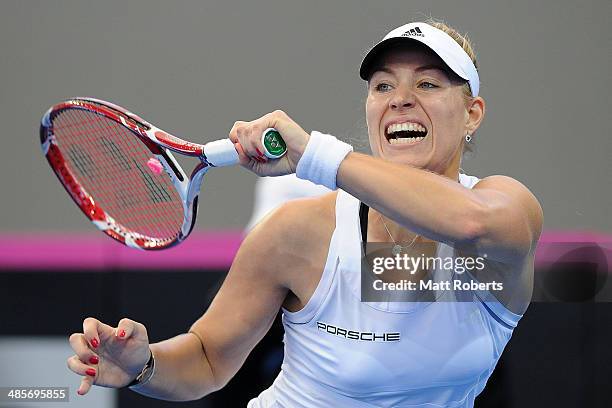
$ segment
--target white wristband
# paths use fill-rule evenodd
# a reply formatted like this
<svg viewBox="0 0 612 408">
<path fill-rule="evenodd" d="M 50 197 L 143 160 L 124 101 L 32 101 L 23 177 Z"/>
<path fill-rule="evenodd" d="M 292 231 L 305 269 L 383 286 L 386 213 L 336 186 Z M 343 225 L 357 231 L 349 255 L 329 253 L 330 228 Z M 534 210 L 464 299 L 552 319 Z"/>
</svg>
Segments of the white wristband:
<svg viewBox="0 0 612 408">
<path fill-rule="evenodd" d="M 312 131 L 308 143 L 304 152 L 297 165 L 296 174 L 297 177 L 303 179 L 325 186 L 332 190 L 337 190 L 336 178 L 339 166 L 349 152 L 354 151 L 352 146 L 339 140 L 331 135 L 321 133 L 317 131 Z"/>
</svg>

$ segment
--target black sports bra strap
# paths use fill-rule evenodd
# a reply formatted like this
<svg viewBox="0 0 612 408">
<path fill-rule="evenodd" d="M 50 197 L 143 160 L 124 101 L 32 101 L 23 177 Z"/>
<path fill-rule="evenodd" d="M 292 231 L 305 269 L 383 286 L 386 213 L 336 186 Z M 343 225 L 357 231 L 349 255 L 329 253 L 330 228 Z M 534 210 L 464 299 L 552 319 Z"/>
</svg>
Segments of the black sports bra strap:
<svg viewBox="0 0 612 408">
<path fill-rule="evenodd" d="M 368 218 L 369 206 L 360 201 L 359 213 L 361 233 L 363 250 L 365 254 L 367 240 L 368 222 Z"/>
</svg>

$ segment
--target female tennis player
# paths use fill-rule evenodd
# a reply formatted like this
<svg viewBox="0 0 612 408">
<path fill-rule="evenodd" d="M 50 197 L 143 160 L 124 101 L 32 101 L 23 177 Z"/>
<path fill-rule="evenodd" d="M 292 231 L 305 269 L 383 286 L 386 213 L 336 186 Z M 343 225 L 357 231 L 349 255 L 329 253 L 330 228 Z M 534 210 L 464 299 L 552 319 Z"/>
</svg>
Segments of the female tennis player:
<svg viewBox="0 0 612 408">
<path fill-rule="evenodd" d="M 272 386 L 250 401 L 247 407 L 471 407 L 484 386 L 528 303 L 531 293 L 534 250 L 542 228 L 542 210 L 536 198 L 518 181 L 501 175 L 478 179 L 460 172 L 462 153 L 469 148 L 485 114 L 485 102 L 479 95 L 479 76 L 470 42 L 444 23 L 415 23 L 394 29 L 366 54 L 359 73 L 367 83 L 366 117 L 372 156 L 352 152 L 351 146 L 316 130 L 309 134 L 281 110 L 249 122 L 236 122 L 229 135 L 238 149 L 242 165 L 262 177 L 294 173 L 299 177 L 338 191 L 319 197 L 288 202 L 262 220 L 245 238 L 224 283 L 208 310 L 195 322 L 188 333 L 151 345 L 144 325 L 125 318 L 115 328 L 90 317 L 84 320 L 83 333 L 74 333 L 69 340 L 76 354 L 67 360 L 70 369 L 83 377 L 77 393 L 86 394 L 93 384 L 108 387 L 129 387 L 144 395 L 167 400 L 195 400 L 223 387 L 239 369 L 250 352 L 267 332 L 281 307 L 283 314 L 285 353 L 282 369 Z M 511 293 L 481 287 L 456 290 L 453 302 L 427 297 L 417 302 L 361 301 L 361 245 L 365 241 L 392 243 L 395 253 L 413 255 L 414 244 L 430 243 L 439 256 L 471 255 L 485 260 L 485 268 L 479 271 L 477 283 L 494 280 L 513 289 Z M 278 129 L 288 146 L 288 154 L 280 160 L 267 160 L 259 135 L 269 126 Z M 453 276 L 475 277 L 455 270 Z"/>
</svg>

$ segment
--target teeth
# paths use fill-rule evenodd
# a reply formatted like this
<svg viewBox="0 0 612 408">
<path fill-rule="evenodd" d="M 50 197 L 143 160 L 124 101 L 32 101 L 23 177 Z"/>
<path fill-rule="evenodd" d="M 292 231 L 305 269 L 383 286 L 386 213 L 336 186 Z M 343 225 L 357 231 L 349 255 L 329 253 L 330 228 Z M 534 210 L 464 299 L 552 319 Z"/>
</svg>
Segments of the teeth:
<svg viewBox="0 0 612 408">
<path fill-rule="evenodd" d="M 419 142 L 425 138 L 426 137 L 417 137 L 415 138 L 403 138 L 391 139 L 389 140 L 390 144 L 394 145 L 395 144 L 415 144 Z"/>
<path fill-rule="evenodd" d="M 387 134 L 391 134 L 395 132 L 402 131 L 413 131 L 426 132 L 426 129 L 421 125 L 417 123 L 407 122 L 405 123 L 398 123 L 389 125 L 387 129 Z"/>
</svg>

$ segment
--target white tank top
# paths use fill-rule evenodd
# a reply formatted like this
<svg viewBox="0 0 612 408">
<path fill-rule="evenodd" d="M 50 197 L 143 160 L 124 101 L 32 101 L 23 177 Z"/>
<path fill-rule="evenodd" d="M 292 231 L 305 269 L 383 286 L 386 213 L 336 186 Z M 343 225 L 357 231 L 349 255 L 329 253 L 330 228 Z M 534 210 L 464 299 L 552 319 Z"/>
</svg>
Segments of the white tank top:
<svg viewBox="0 0 612 408">
<path fill-rule="evenodd" d="M 486 293 L 474 293 L 473 302 L 360 302 L 361 235 L 358 212 L 359 200 L 339 189 L 336 204 L 336 223 L 322 277 L 311 298 L 302 310 L 293 312 L 283 309 L 284 341 L 284 358 L 281 371 L 272 386 L 248 403 L 248 408 L 284 407 L 289 408 L 369 407 L 452 408 L 473 406 L 475 398 L 483 389 L 514 329 L 521 316 L 511 312 Z M 464 187 L 471 188 L 478 182 L 477 178 L 461 174 L 458 179 Z M 438 256 L 452 256 L 452 248 L 440 242 Z"/>
</svg>

